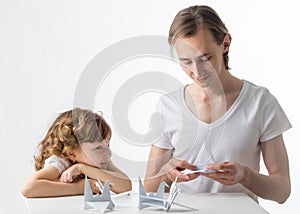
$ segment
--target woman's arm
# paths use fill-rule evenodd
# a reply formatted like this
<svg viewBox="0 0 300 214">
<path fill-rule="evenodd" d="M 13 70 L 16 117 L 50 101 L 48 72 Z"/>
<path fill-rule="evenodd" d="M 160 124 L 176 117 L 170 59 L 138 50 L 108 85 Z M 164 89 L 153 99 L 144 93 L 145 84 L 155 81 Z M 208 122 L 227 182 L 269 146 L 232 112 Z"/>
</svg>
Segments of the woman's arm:
<svg viewBox="0 0 300 214">
<path fill-rule="evenodd" d="M 171 158 L 171 150 L 166 149 L 162 149 L 158 147 L 152 145 L 148 159 L 146 174 L 145 180 L 144 181 L 144 185 L 146 192 L 156 192 L 158 188 L 160 183 L 162 182 L 164 178 L 164 174 L 159 173 L 161 169 Z M 164 158 L 159 158 L 161 157 L 166 157 Z M 171 182 L 167 183 L 170 184 L 170 183 Z"/>
<path fill-rule="evenodd" d="M 132 188 L 131 180 L 129 179 L 127 175 L 120 170 L 110 161 L 107 170 L 101 169 L 84 164 L 80 163 L 73 165 L 68 169 L 62 173 L 60 180 L 64 182 L 72 182 L 73 180 L 73 175 L 84 174 L 91 178 L 96 180 L 99 179 L 103 183 L 109 180 L 114 184 L 111 186 L 111 190 L 116 193 L 120 193 L 128 191 L 130 191 Z"/>
<path fill-rule="evenodd" d="M 236 183 L 240 183 L 247 188 L 252 191 L 256 195 L 265 199 L 273 200 L 279 203 L 284 203 L 290 195 L 291 189 L 289 171 L 289 167 L 288 158 L 282 135 L 280 135 L 270 140 L 262 143 L 261 144 L 262 153 L 265 165 L 268 171 L 269 175 L 263 175 L 251 169 L 246 166 L 242 166 L 237 163 L 229 162 L 218 164 L 209 165 L 208 169 L 222 170 L 225 172 L 221 172 L 204 174 L 203 175 L 211 178 L 223 184 L 227 185 L 231 185 Z"/>
<path fill-rule="evenodd" d="M 288 157 L 284 143 L 282 135 L 281 135 L 273 139 L 262 143 L 261 144 L 262 153 L 264 162 L 270 176 L 263 175 L 253 171 L 247 167 L 245 167 L 245 179 L 240 183 L 249 189 L 257 195 L 265 199 L 273 200 L 279 203 L 284 203 L 290 195 L 291 189 L 290 179 L 289 172 L 289 166 Z"/>
<path fill-rule="evenodd" d="M 26 197 L 30 198 L 35 197 L 42 197 L 61 196 L 74 195 L 83 194 L 84 186 L 84 179 L 80 179 L 83 180 L 73 183 L 63 183 L 58 181 L 60 174 L 58 170 L 52 165 L 48 165 L 30 176 L 24 184 L 22 190 L 22 194 Z"/>
<path fill-rule="evenodd" d="M 178 177 L 177 181 L 182 182 L 189 181 L 196 178 L 200 174 L 196 173 L 188 175 L 184 175 L 181 171 L 185 169 L 189 169 L 194 170 L 198 168 L 191 164 L 186 161 L 178 160 L 172 158 L 172 149 L 163 149 L 152 145 L 148 160 L 146 176 L 144 183 L 145 189 L 147 192 L 156 192 L 161 182 L 164 181 L 170 186 L 177 176 Z"/>
</svg>

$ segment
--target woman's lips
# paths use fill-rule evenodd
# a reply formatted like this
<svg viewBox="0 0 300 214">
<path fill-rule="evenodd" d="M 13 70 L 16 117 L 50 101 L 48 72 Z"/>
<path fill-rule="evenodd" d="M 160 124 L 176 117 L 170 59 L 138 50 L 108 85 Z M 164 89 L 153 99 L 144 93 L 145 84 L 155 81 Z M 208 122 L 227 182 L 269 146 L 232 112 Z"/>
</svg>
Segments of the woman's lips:
<svg viewBox="0 0 300 214">
<path fill-rule="evenodd" d="M 196 81 L 197 80 L 201 82 L 206 80 L 210 77 L 208 76 L 205 76 L 201 77 L 196 77 Z"/>
</svg>

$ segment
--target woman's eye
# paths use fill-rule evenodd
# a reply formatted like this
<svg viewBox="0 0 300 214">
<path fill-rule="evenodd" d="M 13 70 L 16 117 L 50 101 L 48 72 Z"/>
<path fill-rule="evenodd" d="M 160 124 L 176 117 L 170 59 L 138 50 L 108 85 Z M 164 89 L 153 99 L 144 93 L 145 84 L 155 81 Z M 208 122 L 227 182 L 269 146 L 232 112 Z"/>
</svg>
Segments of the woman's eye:
<svg viewBox="0 0 300 214">
<path fill-rule="evenodd" d="M 210 57 L 203 57 L 205 58 L 200 58 L 199 61 L 201 62 L 205 62 L 210 60 L 212 58 Z"/>
<path fill-rule="evenodd" d="M 181 62 L 185 65 L 187 65 L 191 64 L 191 61 L 183 61 Z"/>
</svg>

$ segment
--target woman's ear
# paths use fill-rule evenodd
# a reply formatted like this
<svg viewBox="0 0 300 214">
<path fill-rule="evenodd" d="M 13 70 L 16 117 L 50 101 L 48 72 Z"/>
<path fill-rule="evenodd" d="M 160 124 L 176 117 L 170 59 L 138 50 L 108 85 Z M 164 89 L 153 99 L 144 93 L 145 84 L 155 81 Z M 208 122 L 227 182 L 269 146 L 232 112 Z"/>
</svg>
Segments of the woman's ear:
<svg viewBox="0 0 300 214">
<path fill-rule="evenodd" d="M 225 53 L 229 51 L 229 49 L 231 42 L 232 39 L 230 34 L 226 34 L 223 41 L 224 50 L 224 54 Z"/>
</svg>

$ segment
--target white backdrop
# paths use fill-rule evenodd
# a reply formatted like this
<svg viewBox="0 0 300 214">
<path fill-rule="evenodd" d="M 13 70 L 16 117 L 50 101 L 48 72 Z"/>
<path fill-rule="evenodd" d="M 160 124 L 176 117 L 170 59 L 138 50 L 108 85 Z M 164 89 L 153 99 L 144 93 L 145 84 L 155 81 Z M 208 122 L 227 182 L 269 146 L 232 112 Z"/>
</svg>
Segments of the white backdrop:
<svg viewBox="0 0 300 214">
<path fill-rule="evenodd" d="M 265 200 L 260 200 L 261 205 L 271 213 L 292 213 L 299 212 L 300 186 L 298 167 L 300 163 L 299 147 L 298 143 L 300 119 L 298 112 L 300 106 L 299 85 L 298 81 L 299 43 L 300 33 L 297 22 L 300 18 L 297 1 L 253 1 L 237 1 L 233 0 L 221 1 L 181 1 L 177 0 L 151 1 L 84 1 L 70 0 L 32 1 L 0 0 L 0 148 L 1 154 L 0 213 L 29 213 L 26 206 L 26 200 L 21 196 L 20 191 L 23 182 L 33 171 L 33 156 L 37 150 L 37 146 L 56 114 L 72 107 L 77 82 L 82 72 L 90 60 L 103 49 L 123 39 L 144 35 L 160 35 L 167 36 L 172 19 L 179 10 L 195 4 L 207 4 L 216 10 L 226 24 L 233 38 L 230 54 L 231 72 L 237 76 L 268 88 L 277 98 L 291 121 L 293 128 L 284 134 L 287 149 L 289 155 L 292 186 L 292 194 L 286 203 L 281 205 Z M 147 71 L 159 71 L 166 72 L 185 83 L 189 82 L 178 66 L 165 60 L 149 57 L 143 61 L 133 59 L 117 67 L 101 86 L 95 99 L 95 108 L 101 110 L 108 121 L 112 122 L 111 106 L 114 94 L 120 85 L 135 74 Z M 140 133 L 146 133 L 150 112 L 154 108 L 158 93 L 146 93 L 136 98 L 128 108 L 128 115 L 131 127 Z M 129 156 L 131 160 L 145 162 L 148 155 L 149 147 L 139 147 L 123 143 L 118 133 L 114 131 L 111 145 L 114 152 L 123 157 Z M 126 166 L 126 170 L 130 170 L 130 166 Z"/>
</svg>

